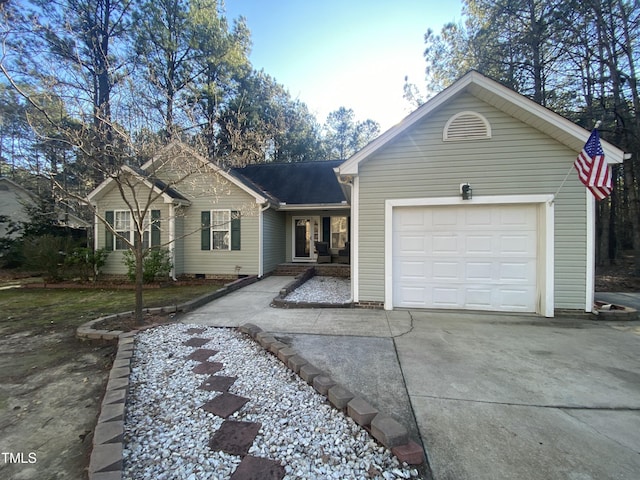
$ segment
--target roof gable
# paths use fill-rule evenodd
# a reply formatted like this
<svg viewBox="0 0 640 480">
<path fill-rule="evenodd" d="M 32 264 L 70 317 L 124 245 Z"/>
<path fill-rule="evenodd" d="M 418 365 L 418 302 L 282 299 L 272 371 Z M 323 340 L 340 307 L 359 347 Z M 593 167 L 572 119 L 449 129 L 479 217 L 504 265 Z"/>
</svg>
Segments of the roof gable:
<svg viewBox="0 0 640 480">
<path fill-rule="evenodd" d="M 123 166 L 121 171 L 136 178 L 141 183 L 145 185 L 163 198 L 165 203 L 190 204 L 190 202 L 176 190 L 169 187 L 163 182 L 157 179 L 151 181 L 147 175 L 142 171 L 134 169 L 128 166 Z M 116 180 L 112 177 L 105 179 L 98 187 L 88 194 L 87 199 L 90 202 L 96 202 L 105 194 L 109 191 L 108 187 Z"/>
<path fill-rule="evenodd" d="M 215 173 L 220 175 L 226 180 L 235 185 L 255 199 L 256 203 L 266 203 L 268 200 L 259 190 L 248 185 L 241 181 L 233 175 L 206 159 L 195 150 L 182 142 L 174 141 L 163 147 L 157 154 L 138 169 L 134 169 L 128 166 L 124 166 L 123 170 L 133 174 L 141 180 L 147 183 L 151 187 L 150 177 L 146 173 L 147 171 L 162 167 L 164 163 L 162 159 L 178 152 L 185 154 L 189 157 L 211 169 Z M 161 179 L 153 179 L 153 188 L 157 191 L 163 191 L 163 196 L 165 200 L 171 202 L 169 199 L 180 202 L 189 202 L 178 190 L 168 187 Z M 91 201 L 97 201 L 102 195 L 104 189 L 114 180 L 110 177 L 90 193 L 87 198 Z"/>
<path fill-rule="evenodd" d="M 590 132 L 545 107 L 540 105 L 476 71 L 471 71 L 409 115 L 402 122 L 388 130 L 340 165 L 339 170 L 340 175 L 351 175 L 358 174 L 359 164 L 426 117 L 444 104 L 463 93 L 467 92 L 519 120 L 543 132 L 578 153 L 589 138 Z M 605 152 L 605 157 L 609 163 L 622 163 L 625 154 L 622 150 L 603 140 L 602 145 Z"/>
</svg>

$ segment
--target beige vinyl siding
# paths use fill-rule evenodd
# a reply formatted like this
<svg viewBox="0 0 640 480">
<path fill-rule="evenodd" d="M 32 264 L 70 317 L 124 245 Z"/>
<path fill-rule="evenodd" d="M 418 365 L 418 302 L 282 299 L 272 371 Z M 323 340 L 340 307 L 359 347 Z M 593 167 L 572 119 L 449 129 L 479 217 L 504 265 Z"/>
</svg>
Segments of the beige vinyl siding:
<svg viewBox="0 0 640 480">
<path fill-rule="evenodd" d="M 174 271 L 176 276 L 181 275 L 185 273 L 184 266 L 184 244 L 185 242 L 183 237 L 184 233 L 184 216 L 188 209 L 176 207 L 175 226 L 174 258 Z"/>
<path fill-rule="evenodd" d="M 468 94 L 462 94 L 434 112 L 363 162 L 359 170 L 359 249 L 359 301 L 384 301 L 384 207 L 386 199 L 451 197 L 458 196 L 460 183 L 471 183 L 474 199 L 481 196 L 554 194 L 571 167 L 577 153 L 538 131 Z M 555 308 L 583 309 L 585 305 L 586 273 L 586 190 L 579 182 L 576 175 L 570 175 L 555 202 Z M 492 139 L 444 142 L 442 138 L 444 125 L 451 116 L 465 110 L 472 110 L 484 115 L 491 125 Z"/>
<path fill-rule="evenodd" d="M 268 273 L 272 271 L 280 264 L 285 262 L 286 254 L 286 238 L 285 227 L 286 221 L 284 213 L 276 211 L 270 208 L 263 213 L 263 256 L 264 274 Z"/>
<path fill-rule="evenodd" d="M 116 185 L 113 183 L 108 192 L 100 199 L 98 210 L 100 215 L 104 218 L 106 211 L 124 210 L 128 210 Z M 109 254 L 105 265 L 101 272 L 108 275 L 123 275 L 127 273 L 127 270 L 123 260 L 125 251 L 121 250 L 113 250 Z M 169 226 L 169 205 L 164 203 L 162 197 L 153 203 L 149 210 L 148 214 L 150 220 L 151 210 L 160 210 L 160 220 L 161 244 L 168 242 Z M 97 248 L 105 248 L 105 235 L 106 227 L 102 222 L 98 222 L 96 236 Z M 137 197 L 142 205 L 146 204 L 147 192 L 146 187 L 140 185 L 138 191 Z"/>
<path fill-rule="evenodd" d="M 175 188 L 190 202 L 190 206 L 177 208 L 175 236 L 176 259 L 175 268 L 176 275 L 185 274 L 189 275 L 200 274 L 215 276 L 251 275 L 258 273 L 258 206 L 253 196 L 216 173 L 208 166 L 203 166 L 193 159 L 195 166 L 188 165 L 189 158 L 181 157 L 172 162 L 165 162 L 158 172 L 158 177 L 166 181 L 173 179 L 184 179 L 175 184 Z M 201 211 L 224 209 L 241 212 L 241 249 L 225 251 L 217 250 L 201 251 Z M 99 211 L 103 216 L 105 211 L 127 209 L 114 184 L 99 200 Z M 169 204 L 164 204 L 162 198 L 154 202 L 154 209 L 161 209 L 161 242 L 168 242 L 169 222 Z M 110 274 L 122 274 L 127 272 L 122 261 L 123 252 L 113 251 L 109 258 L 103 273 Z M 98 247 L 104 246 L 104 226 L 98 225 Z M 138 198 L 147 198 L 145 193 L 141 193 Z M 194 171 L 193 175 L 186 174 Z M 147 188 L 141 185 L 141 189 Z"/>
<path fill-rule="evenodd" d="M 220 178 L 217 174 L 211 172 L 200 176 L 199 181 L 189 185 L 194 189 L 190 192 L 183 187 L 180 191 L 191 201 L 191 205 L 187 208 L 184 223 L 184 273 L 193 274 L 218 275 L 258 275 L 259 229 L 258 207 L 254 198 L 235 185 Z M 201 250 L 201 211 L 227 209 L 241 212 L 241 250 Z M 212 193 L 211 186 L 215 188 L 215 195 L 201 195 L 202 191 Z M 202 188 L 197 184 L 201 182 Z"/>
</svg>

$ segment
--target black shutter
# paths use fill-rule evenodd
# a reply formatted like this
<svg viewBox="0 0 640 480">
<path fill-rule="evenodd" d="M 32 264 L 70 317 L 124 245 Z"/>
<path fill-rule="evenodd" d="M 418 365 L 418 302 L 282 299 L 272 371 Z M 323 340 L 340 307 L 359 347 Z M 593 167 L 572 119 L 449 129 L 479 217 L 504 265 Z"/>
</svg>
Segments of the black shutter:
<svg viewBox="0 0 640 480">
<path fill-rule="evenodd" d="M 211 215 L 210 211 L 201 211 L 201 250 L 211 250 Z"/>
<path fill-rule="evenodd" d="M 111 251 L 114 249 L 114 237 L 110 230 L 105 225 L 105 249 Z M 110 226 L 114 226 L 114 211 L 105 211 L 105 220 Z"/>
<path fill-rule="evenodd" d="M 322 220 L 322 241 L 327 242 L 331 247 L 331 218 L 329 217 L 323 217 Z"/>
<path fill-rule="evenodd" d="M 160 214 L 161 214 L 160 210 L 152 210 L 151 213 L 151 247 L 158 246 L 161 244 L 161 237 L 160 218 Z"/>
<path fill-rule="evenodd" d="M 241 220 L 239 211 L 231 211 L 231 250 L 241 250 Z"/>
</svg>

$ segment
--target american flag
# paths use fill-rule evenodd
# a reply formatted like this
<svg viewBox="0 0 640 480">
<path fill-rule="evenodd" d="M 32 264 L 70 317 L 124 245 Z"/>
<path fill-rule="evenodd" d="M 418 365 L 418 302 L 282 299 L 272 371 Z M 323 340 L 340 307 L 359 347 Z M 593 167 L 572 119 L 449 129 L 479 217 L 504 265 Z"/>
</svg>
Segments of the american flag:
<svg viewBox="0 0 640 480">
<path fill-rule="evenodd" d="M 612 185 L 610 168 L 605 159 L 604 152 L 601 145 L 597 129 L 594 129 L 585 145 L 575 161 L 574 166 L 582 183 L 587 187 L 598 200 L 604 199 L 611 193 Z"/>
</svg>

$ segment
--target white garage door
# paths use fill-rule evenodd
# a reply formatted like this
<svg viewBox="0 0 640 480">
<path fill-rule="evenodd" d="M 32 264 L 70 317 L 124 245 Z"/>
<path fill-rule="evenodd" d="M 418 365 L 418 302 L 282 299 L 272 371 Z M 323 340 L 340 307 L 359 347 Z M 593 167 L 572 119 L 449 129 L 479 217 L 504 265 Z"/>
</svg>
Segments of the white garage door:
<svg viewBox="0 0 640 480">
<path fill-rule="evenodd" d="M 393 209 L 393 306 L 416 308 L 448 308 L 516 312 L 536 312 L 536 299 L 537 209 L 535 205 L 496 205 L 466 206 L 398 207 Z"/>
</svg>

